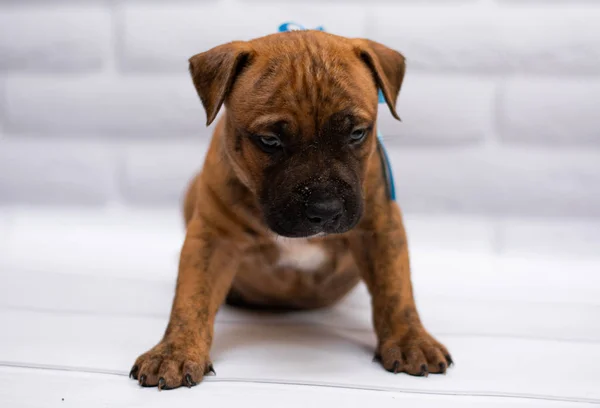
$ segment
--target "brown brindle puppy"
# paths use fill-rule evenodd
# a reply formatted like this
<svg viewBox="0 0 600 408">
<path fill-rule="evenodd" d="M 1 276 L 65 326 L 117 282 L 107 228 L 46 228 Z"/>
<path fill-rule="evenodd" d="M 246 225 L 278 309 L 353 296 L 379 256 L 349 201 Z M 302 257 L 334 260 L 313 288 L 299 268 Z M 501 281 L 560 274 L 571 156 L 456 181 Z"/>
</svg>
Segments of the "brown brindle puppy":
<svg viewBox="0 0 600 408">
<path fill-rule="evenodd" d="M 160 343 L 138 358 L 130 374 L 142 385 L 167 389 L 198 384 L 213 367 L 209 356 L 216 312 L 224 301 L 241 306 L 304 309 L 325 307 L 343 298 L 362 278 L 372 295 L 373 319 L 378 341 L 376 355 L 386 370 L 420 376 L 430 373 L 444 373 L 452 361 L 448 351 L 425 330 L 416 312 L 411 283 L 406 237 L 399 208 L 390 198 L 376 132 L 379 88 L 393 116 L 399 118 L 394 108 L 406 68 L 403 55 L 375 42 L 362 39 L 349 39 L 317 31 L 297 31 L 277 34 L 250 41 L 225 44 L 190 58 L 190 68 L 194 83 L 211 124 L 224 103 L 227 109 L 216 127 L 203 169 L 189 186 L 184 211 L 187 232 L 181 254 L 175 298 L 168 327 Z"/>
</svg>

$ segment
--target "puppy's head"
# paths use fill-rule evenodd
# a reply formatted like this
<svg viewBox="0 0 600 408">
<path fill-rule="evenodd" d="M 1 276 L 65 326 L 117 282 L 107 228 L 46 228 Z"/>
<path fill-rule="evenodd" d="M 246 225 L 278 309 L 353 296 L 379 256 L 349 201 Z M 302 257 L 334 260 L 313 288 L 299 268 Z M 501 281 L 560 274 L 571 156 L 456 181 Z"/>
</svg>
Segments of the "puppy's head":
<svg viewBox="0 0 600 408">
<path fill-rule="evenodd" d="M 297 31 L 272 35 L 247 42 L 235 42 L 219 46 L 190 58 L 190 69 L 194 83 L 206 111 L 208 124 L 212 123 L 223 103 L 227 108 L 225 123 L 225 149 L 237 176 L 257 197 L 266 223 L 273 232 L 286 237 L 304 237 L 322 233 L 342 233 L 354 227 L 362 217 L 368 159 L 376 147 L 376 123 L 379 88 L 382 92 L 392 115 L 398 119 L 395 106 L 405 71 L 405 61 L 401 54 L 375 42 L 361 39 L 349 39 L 315 31 Z"/>
</svg>

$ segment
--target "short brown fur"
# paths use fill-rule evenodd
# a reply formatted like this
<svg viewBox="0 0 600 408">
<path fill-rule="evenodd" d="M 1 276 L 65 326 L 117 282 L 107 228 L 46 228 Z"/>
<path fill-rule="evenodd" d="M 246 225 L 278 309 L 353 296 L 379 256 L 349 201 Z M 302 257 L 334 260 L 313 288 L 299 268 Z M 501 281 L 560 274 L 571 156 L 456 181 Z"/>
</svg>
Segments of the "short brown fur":
<svg viewBox="0 0 600 408">
<path fill-rule="evenodd" d="M 317 32 L 309 31 L 274 35 L 251 41 L 226 44 L 190 59 L 192 77 L 206 111 L 208 123 L 213 122 L 222 104 L 228 108 L 218 123 L 202 170 L 190 184 L 184 204 L 184 216 L 188 232 L 181 253 L 176 291 L 169 324 L 160 343 L 137 359 L 131 373 L 142 385 L 167 389 L 198 384 L 212 368 L 209 355 L 216 312 L 224 301 L 242 306 L 305 309 L 327 307 L 345 296 L 362 278 L 372 296 L 373 320 L 378 340 L 376 355 L 387 371 L 422 375 L 444 373 L 452 361 L 447 349 L 433 338 L 420 323 L 413 296 L 406 236 L 398 204 L 390 200 L 374 136 L 353 153 L 363 209 L 358 224 L 344 233 L 308 238 L 309 242 L 323 247 L 328 260 L 310 275 L 276 263 L 280 253 L 278 238 L 267 226 L 261 200 L 268 158 L 252 144 L 241 129 L 259 133 L 266 131 L 259 119 L 293 118 L 287 128 L 279 131 L 302 136 L 295 143 L 309 147 L 320 126 L 338 112 L 350 111 L 375 124 L 377 113 L 377 88 L 382 89 L 392 115 L 398 117 L 395 107 L 405 71 L 404 57 L 382 45 L 366 40 L 353 40 Z M 291 172 L 283 176 L 295 182 L 298 174 Z M 312 157 L 310 150 L 302 150 L 302 157 Z"/>
</svg>

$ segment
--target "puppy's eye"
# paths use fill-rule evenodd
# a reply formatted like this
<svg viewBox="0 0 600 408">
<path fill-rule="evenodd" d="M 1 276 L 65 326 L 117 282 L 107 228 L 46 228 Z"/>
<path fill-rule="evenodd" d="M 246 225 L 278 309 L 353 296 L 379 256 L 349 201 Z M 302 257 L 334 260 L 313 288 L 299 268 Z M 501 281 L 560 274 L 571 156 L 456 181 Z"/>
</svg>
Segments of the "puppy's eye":
<svg viewBox="0 0 600 408">
<path fill-rule="evenodd" d="M 272 136 L 260 136 L 260 142 L 266 146 L 272 147 L 276 147 L 281 146 L 281 142 L 278 137 Z"/>
<path fill-rule="evenodd" d="M 368 129 L 367 129 L 361 128 L 363 129 L 356 129 L 351 133 L 350 138 L 351 143 L 359 143 L 364 140 L 368 133 Z"/>
<path fill-rule="evenodd" d="M 272 153 L 276 151 L 282 147 L 282 142 L 278 137 L 274 136 L 257 136 L 256 140 L 260 148 L 264 151 L 268 153 Z"/>
</svg>

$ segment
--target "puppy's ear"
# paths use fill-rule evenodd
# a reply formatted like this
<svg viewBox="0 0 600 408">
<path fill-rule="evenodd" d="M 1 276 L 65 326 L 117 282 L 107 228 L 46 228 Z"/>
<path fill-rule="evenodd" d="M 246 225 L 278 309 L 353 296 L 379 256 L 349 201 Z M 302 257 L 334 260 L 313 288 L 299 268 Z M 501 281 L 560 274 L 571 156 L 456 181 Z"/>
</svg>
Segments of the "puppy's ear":
<svg viewBox="0 0 600 408">
<path fill-rule="evenodd" d="M 213 122 L 232 87 L 237 76 L 248 63 L 252 57 L 253 53 L 249 46 L 246 42 L 239 41 L 218 46 L 207 51 L 196 55 L 189 59 L 189 67 L 193 82 L 206 112 L 207 118 L 207 126 Z"/>
<path fill-rule="evenodd" d="M 404 56 L 398 52 L 374 41 L 363 39 L 355 39 L 356 51 L 359 56 L 372 72 L 376 83 L 378 87 L 382 92 L 386 102 L 392 114 L 396 119 L 401 120 L 396 111 L 396 102 L 401 88 L 405 73 L 406 67 Z"/>
</svg>

